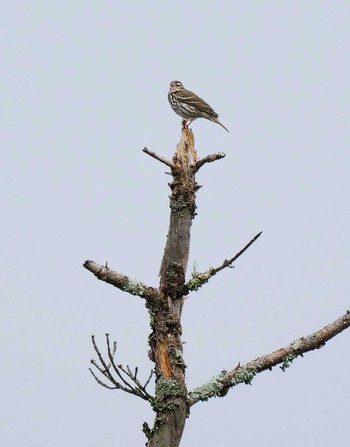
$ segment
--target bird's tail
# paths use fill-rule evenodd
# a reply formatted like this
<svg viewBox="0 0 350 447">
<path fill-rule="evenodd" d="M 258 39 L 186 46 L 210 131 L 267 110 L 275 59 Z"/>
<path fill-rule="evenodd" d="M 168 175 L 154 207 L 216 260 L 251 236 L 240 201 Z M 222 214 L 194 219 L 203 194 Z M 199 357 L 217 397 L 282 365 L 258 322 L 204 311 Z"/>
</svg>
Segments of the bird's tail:
<svg viewBox="0 0 350 447">
<path fill-rule="evenodd" d="M 218 124 L 222 127 L 228 132 L 230 131 L 218 120 L 219 119 L 213 117 L 212 120 L 213 121 Z"/>
</svg>

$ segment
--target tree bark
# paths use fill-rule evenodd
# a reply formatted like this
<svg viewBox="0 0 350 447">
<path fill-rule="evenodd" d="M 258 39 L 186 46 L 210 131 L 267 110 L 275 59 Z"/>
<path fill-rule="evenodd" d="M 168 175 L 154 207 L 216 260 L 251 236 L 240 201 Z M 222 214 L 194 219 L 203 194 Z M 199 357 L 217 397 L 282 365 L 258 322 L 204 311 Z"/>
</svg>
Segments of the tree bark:
<svg viewBox="0 0 350 447">
<path fill-rule="evenodd" d="M 169 186 L 172 192 L 170 198 L 170 221 L 166 244 L 160 270 L 160 299 L 150 303 L 152 333 L 150 337 L 150 357 L 155 362 L 156 382 L 156 395 L 154 403 L 154 408 L 156 412 L 156 419 L 148 441 L 147 447 L 175 447 L 179 446 L 189 409 L 185 379 L 185 366 L 182 355 L 183 351 L 181 336 L 182 332 L 181 319 L 185 278 L 189 255 L 191 226 L 195 213 L 195 200 L 196 190 L 195 173 L 196 153 L 194 147 L 194 136 L 190 129 L 183 127 L 182 136 L 173 159 L 172 173 L 173 181 Z"/>
</svg>

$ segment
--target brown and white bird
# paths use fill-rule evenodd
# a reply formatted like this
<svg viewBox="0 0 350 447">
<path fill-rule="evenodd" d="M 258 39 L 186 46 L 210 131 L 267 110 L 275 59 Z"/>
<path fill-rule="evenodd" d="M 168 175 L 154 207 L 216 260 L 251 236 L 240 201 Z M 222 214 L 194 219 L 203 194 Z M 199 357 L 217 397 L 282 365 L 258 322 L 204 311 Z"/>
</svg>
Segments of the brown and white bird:
<svg viewBox="0 0 350 447">
<path fill-rule="evenodd" d="M 210 105 L 194 93 L 188 90 L 186 90 L 180 81 L 171 81 L 168 96 L 169 103 L 174 112 L 186 120 L 188 125 L 197 118 L 204 118 L 216 123 L 228 131 L 228 130 L 218 119 L 219 116 Z"/>
</svg>

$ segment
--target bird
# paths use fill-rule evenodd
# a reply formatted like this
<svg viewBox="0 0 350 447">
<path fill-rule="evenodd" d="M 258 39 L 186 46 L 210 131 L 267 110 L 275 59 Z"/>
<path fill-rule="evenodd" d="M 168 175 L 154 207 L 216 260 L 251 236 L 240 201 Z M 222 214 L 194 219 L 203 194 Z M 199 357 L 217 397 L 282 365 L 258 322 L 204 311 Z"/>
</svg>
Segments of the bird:
<svg viewBox="0 0 350 447">
<path fill-rule="evenodd" d="M 186 120 L 186 126 L 198 118 L 204 118 L 218 124 L 228 132 L 228 130 L 218 119 L 219 115 L 214 110 L 208 103 L 194 93 L 186 89 L 181 82 L 175 80 L 170 83 L 170 87 L 168 95 L 168 100 L 170 105 L 174 112 Z"/>
</svg>

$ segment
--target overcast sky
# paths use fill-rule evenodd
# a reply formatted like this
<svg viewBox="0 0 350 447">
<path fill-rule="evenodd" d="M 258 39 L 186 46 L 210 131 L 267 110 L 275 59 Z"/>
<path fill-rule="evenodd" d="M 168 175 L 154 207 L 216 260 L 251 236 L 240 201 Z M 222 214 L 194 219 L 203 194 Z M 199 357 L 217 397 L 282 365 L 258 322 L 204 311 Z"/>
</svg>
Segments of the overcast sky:
<svg viewBox="0 0 350 447">
<path fill-rule="evenodd" d="M 188 279 L 195 261 L 199 272 L 218 265 L 241 249 L 259 230 L 263 236 L 235 263 L 235 269 L 226 269 L 186 300 L 183 317 L 184 352 L 189 389 L 202 384 L 223 369 L 229 369 L 277 349 L 332 322 L 350 308 L 350 237 L 349 72 L 350 2 L 337 0 L 163 1 L 1 1 L 1 155 L 0 164 L 1 328 L 1 445 L 8 447 L 144 446 L 145 438 L 141 430 L 143 421 L 153 424 L 153 414 L 147 403 L 135 397 L 98 386 L 88 372 L 89 360 L 95 356 L 89 338 L 94 333 L 102 348 L 106 331 L 119 343 L 117 363 L 139 366 L 140 376 L 146 378 L 153 364 L 147 358 L 149 323 L 143 301 L 99 281 L 81 266 L 89 258 L 157 287 L 158 273 L 168 227 L 168 178 L 165 167 L 141 152 L 144 145 L 170 159 L 180 137 L 180 119 L 167 104 L 168 85 L 174 78 L 212 104 L 230 133 L 205 119 L 192 123 L 199 157 L 218 151 L 226 152 L 226 159 L 204 167 L 199 173 L 198 212 L 193 227 Z M 350 405 L 350 329 L 335 338 L 322 349 L 299 358 L 284 374 L 279 368 L 256 376 L 252 386 L 237 386 L 226 397 L 195 405 L 187 422 L 181 446 L 219 446 L 266 447 L 325 446 L 343 444 L 349 435 Z"/>
</svg>

